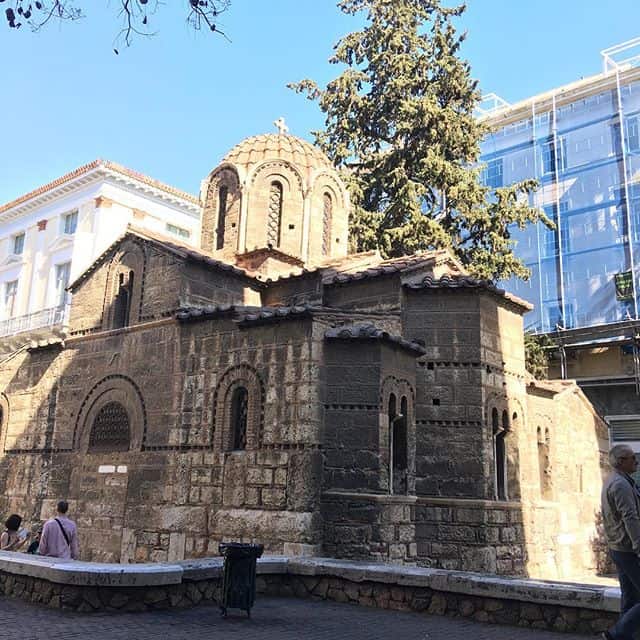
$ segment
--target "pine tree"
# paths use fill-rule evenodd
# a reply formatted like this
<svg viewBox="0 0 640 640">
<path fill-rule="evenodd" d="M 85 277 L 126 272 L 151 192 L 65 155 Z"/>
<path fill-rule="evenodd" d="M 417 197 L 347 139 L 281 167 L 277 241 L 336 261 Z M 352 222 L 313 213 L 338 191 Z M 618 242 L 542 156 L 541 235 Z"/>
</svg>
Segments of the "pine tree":
<svg viewBox="0 0 640 640">
<path fill-rule="evenodd" d="M 526 370 L 535 378 L 541 380 L 548 379 L 549 357 L 550 351 L 548 350 L 554 346 L 554 342 L 545 334 L 539 334 L 525 333 L 525 362 Z"/>
<path fill-rule="evenodd" d="M 309 79 L 288 86 L 317 101 L 326 118 L 324 131 L 315 132 L 316 142 L 343 171 L 352 195 L 351 239 L 354 250 L 378 248 L 387 256 L 397 256 L 429 248 L 449 248 L 476 276 L 495 280 L 512 276 L 527 277 L 528 271 L 514 254 L 508 226 L 515 224 L 521 228 L 540 219 L 550 224 L 543 214 L 529 205 L 529 195 L 537 184 L 532 179 L 494 190 L 480 184 L 479 144 L 488 129 L 473 116 L 480 97 L 476 81 L 471 78 L 470 66 L 459 54 L 465 35 L 458 35 L 453 23 L 465 10 L 465 5 L 445 8 L 441 0 L 340 0 L 337 5 L 345 14 L 367 14 L 364 29 L 348 34 L 339 41 L 329 62 L 347 66 L 324 90 Z"/>
</svg>

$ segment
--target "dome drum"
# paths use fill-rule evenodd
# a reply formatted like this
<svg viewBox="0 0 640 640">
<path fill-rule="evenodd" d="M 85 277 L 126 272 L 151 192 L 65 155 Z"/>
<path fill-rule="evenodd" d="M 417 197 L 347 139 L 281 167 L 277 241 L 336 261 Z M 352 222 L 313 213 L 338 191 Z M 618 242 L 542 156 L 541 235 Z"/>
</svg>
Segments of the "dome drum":
<svg viewBox="0 0 640 640">
<path fill-rule="evenodd" d="M 344 256 L 347 252 L 349 203 L 346 188 L 326 155 L 310 143 L 295 136 L 281 133 L 253 136 L 236 145 L 224 158 L 221 164 L 213 170 L 203 185 L 202 248 L 225 259 L 234 259 L 255 249 L 271 249 L 299 259 L 306 266 L 313 266 L 325 260 Z"/>
</svg>

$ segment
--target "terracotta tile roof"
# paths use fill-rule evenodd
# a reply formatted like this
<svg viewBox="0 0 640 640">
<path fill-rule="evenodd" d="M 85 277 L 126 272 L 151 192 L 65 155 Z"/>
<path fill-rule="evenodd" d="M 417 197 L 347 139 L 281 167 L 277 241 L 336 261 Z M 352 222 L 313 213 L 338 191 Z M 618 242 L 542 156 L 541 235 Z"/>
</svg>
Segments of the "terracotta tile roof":
<svg viewBox="0 0 640 640">
<path fill-rule="evenodd" d="M 97 159 L 80 167 L 5 204 L 0 206 L 0 214 L 57 188 L 96 169 L 107 169 L 118 173 L 126 177 L 133 179 L 177 197 L 188 201 L 193 204 L 199 205 L 199 198 L 193 195 L 156 180 L 145 175 L 127 168 L 117 163 L 106 160 Z"/>
<path fill-rule="evenodd" d="M 283 319 L 290 319 L 294 317 L 310 317 L 314 312 L 323 310 L 322 307 L 307 305 L 298 305 L 300 306 L 282 307 L 263 307 L 253 310 L 240 316 L 238 319 L 240 326 L 246 325 L 263 324 L 279 321 Z"/>
<path fill-rule="evenodd" d="M 329 259 L 313 266 L 308 268 L 297 269 L 288 274 L 266 279 L 267 283 L 278 282 L 295 278 L 299 278 L 312 275 L 316 275 L 322 272 L 328 273 L 331 270 L 334 274 L 337 269 L 346 270 L 355 266 L 362 268 L 367 265 L 379 262 L 382 258 L 378 251 L 370 251 L 353 254 L 338 258 Z"/>
<path fill-rule="evenodd" d="M 388 259 L 382 259 L 379 255 L 377 261 L 372 260 L 372 264 L 368 267 L 358 266 L 351 268 L 342 269 L 338 266 L 333 274 L 328 272 L 323 278 L 324 284 L 341 284 L 364 279 L 403 272 L 407 271 L 434 263 L 438 258 L 443 259 L 450 256 L 446 251 L 438 250 L 434 250 Z"/>
<path fill-rule="evenodd" d="M 132 236 L 153 242 L 181 257 L 192 262 L 199 262 L 216 269 L 224 271 L 249 279 L 257 286 L 262 286 L 262 283 L 255 278 L 252 273 L 231 264 L 218 260 L 208 253 L 177 241 L 173 238 L 129 225 L 125 233 L 116 240 L 74 281 L 66 288 L 71 291 L 91 274 L 103 261 L 113 249 L 127 236 Z"/>
<path fill-rule="evenodd" d="M 494 283 L 488 280 L 478 279 L 468 276 L 444 276 L 440 278 L 434 278 L 431 276 L 426 276 L 421 282 L 404 284 L 404 287 L 412 289 L 422 289 L 426 288 L 437 289 L 446 288 L 450 289 L 467 288 L 483 289 L 499 297 L 503 298 L 526 311 L 533 309 L 533 305 L 526 301 L 497 287 Z"/>
<path fill-rule="evenodd" d="M 396 258 L 384 259 L 377 250 L 354 254 L 350 254 L 342 258 L 328 260 L 309 269 L 306 269 L 273 279 L 266 279 L 267 283 L 303 277 L 320 273 L 324 284 L 340 284 L 348 282 L 382 275 L 407 271 L 440 261 L 448 261 L 457 272 L 466 273 L 461 265 L 446 250 L 438 250 L 426 251 Z"/>
<path fill-rule="evenodd" d="M 222 161 L 244 166 L 249 168 L 268 160 L 286 160 L 298 167 L 310 171 L 314 169 L 334 169 L 329 159 L 320 149 L 304 139 L 288 134 L 275 134 L 263 134 L 247 138 L 239 143 L 228 152 Z"/>
<path fill-rule="evenodd" d="M 335 327 L 328 329 L 325 333 L 325 338 L 329 340 L 362 340 L 366 341 L 377 340 L 383 341 L 395 345 L 412 352 L 418 356 L 424 355 L 426 351 L 424 347 L 418 343 L 406 340 L 400 336 L 393 335 L 369 323 Z"/>
<path fill-rule="evenodd" d="M 318 311 L 325 311 L 329 309 L 310 305 L 304 305 L 285 307 L 264 307 L 233 305 L 212 305 L 208 306 L 194 306 L 181 308 L 176 313 L 176 318 L 182 322 L 196 321 L 227 316 L 231 316 L 240 326 L 244 326 L 277 322 L 284 319 L 290 319 L 294 317 L 307 317 Z"/>
<path fill-rule="evenodd" d="M 233 316 L 237 309 L 243 309 L 234 305 L 229 304 L 225 305 L 209 305 L 201 307 L 196 307 L 192 306 L 179 308 L 176 314 L 175 318 L 182 322 L 196 321 L 201 320 L 218 317 Z"/>
</svg>

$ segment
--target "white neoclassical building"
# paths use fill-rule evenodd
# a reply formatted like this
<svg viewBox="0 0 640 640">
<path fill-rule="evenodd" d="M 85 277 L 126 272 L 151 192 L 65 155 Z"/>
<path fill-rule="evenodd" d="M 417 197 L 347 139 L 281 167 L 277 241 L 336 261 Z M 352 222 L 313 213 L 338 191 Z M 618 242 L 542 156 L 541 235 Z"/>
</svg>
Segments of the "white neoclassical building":
<svg viewBox="0 0 640 640">
<path fill-rule="evenodd" d="M 95 160 L 0 207 L 0 352 L 7 354 L 33 340 L 61 332 L 64 328 L 69 301 L 66 286 L 123 233 L 129 224 L 173 238 L 183 244 L 200 245 L 200 205 L 198 197 L 181 191 L 110 161 Z"/>
</svg>

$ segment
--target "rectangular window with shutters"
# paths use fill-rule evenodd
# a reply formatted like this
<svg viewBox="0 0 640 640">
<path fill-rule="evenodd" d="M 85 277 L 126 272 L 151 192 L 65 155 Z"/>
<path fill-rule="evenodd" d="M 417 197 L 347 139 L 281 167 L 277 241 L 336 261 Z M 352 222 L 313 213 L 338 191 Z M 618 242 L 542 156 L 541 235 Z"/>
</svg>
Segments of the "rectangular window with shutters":
<svg viewBox="0 0 640 640">
<path fill-rule="evenodd" d="M 612 443 L 635 441 L 640 441 L 640 415 L 613 415 L 604 417 L 608 423 L 610 432 L 610 439 Z"/>
</svg>

